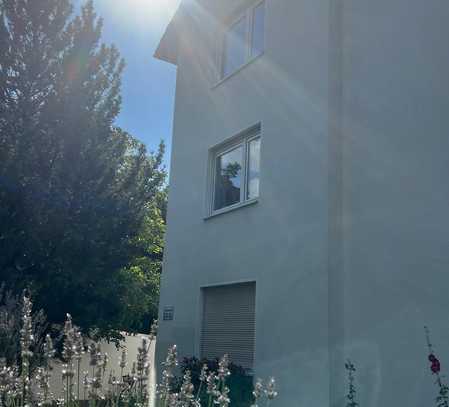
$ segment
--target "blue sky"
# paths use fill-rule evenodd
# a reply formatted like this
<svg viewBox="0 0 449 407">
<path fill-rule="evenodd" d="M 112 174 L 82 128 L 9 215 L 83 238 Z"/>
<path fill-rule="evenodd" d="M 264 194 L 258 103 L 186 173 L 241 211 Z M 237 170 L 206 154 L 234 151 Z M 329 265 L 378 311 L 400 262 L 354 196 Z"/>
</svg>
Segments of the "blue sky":
<svg viewBox="0 0 449 407">
<path fill-rule="evenodd" d="M 95 8 L 99 16 L 103 17 L 104 21 L 103 42 L 116 44 L 127 65 L 123 76 L 122 91 L 123 100 L 121 113 L 116 123 L 134 136 L 145 143 L 150 150 L 155 150 L 162 138 L 165 142 L 167 149 L 165 161 L 168 169 L 171 145 L 172 123 L 176 73 L 175 67 L 167 63 L 157 60 L 153 56 L 156 47 L 168 23 L 179 4 L 179 0 L 94 0 Z M 82 0 L 74 0 L 79 4 Z"/>
</svg>

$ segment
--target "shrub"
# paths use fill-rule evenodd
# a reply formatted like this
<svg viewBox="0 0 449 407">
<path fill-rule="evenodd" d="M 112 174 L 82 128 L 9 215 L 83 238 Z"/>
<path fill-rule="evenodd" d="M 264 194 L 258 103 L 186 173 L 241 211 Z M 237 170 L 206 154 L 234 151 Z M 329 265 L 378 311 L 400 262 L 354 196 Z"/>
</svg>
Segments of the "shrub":
<svg viewBox="0 0 449 407">
<path fill-rule="evenodd" d="M 239 407 L 249 407 L 253 401 L 253 376 L 247 373 L 247 371 L 242 367 L 231 362 L 227 365 L 230 373 L 227 382 L 230 388 L 229 397 L 232 406 Z M 198 392 L 201 383 L 200 378 L 202 369 L 207 365 L 207 371 L 218 371 L 220 362 L 221 361 L 217 358 L 213 360 L 204 359 L 200 359 L 193 357 L 185 357 L 180 364 L 180 368 L 183 376 L 189 371 L 191 374 L 191 379 L 196 392 Z M 200 395 L 201 400 L 205 403 L 208 397 L 206 388 L 203 388 Z M 178 378 L 178 389 L 180 386 L 181 378 Z"/>
<path fill-rule="evenodd" d="M 243 369 L 229 363 L 228 355 L 224 355 L 220 360 L 214 361 L 207 361 L 201 365 L 200 362 L 193 358 L 184 359 L 181 369 L 185 371 L 182 379 L 175 377 L 174 372 L 178 365 L 176 344 L 169 349 L 166 360 L 163 364 L 162 381 L 158 391 L 158 396 L 159 406 L 164 407 L 208 407 L 217 406 L 222 407 L 237 406 L 238 400 L 231 401 L 231 367 L 238 373 L 242 373 Z M 260 379 L 257 380 L 252 393 L 253 402 L 252 407 L 257 407 L 257 402 L 265 396 L 267 407 L 277 395 L 275 388 L 275 382 L 273 378 L 268 381 L 265 387 Z M 187 367 L 192 367 L 198 379 L 196 388 L 193 382 L 192 373 Z M 241 406 L 248 406 L 250 402 L 249 400 L 243 400 Z M 252 376 L 246 376 L 249 380 Z M 202 369 L 198 369 L 200 365 Z M 210 370 L 208 363 L 210 363 Z"/>
</svg>

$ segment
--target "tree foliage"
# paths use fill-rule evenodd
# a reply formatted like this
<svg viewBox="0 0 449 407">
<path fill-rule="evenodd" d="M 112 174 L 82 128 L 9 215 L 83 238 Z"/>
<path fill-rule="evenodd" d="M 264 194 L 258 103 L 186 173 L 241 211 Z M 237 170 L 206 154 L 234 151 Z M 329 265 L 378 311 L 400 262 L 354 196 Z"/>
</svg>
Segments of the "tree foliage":
<svg viewBox="0 0 449 407">
<path fill-rule="evenodd" d="M 127 293 L 123 301 L 127 301 L 127 312 L 123 314 L 123 320 L 121 325 L 126 325 L 130 331 L 142 332 L 146 330 L 150 327 L 152 320 L 157 319 L 160 281 L 162 266 L 164 244 L 166 192 L 162 190 L 157 196 L 154 202 L 148 206 L 139 234 L 132 241 L 133 246 L 136 250 L 136 254 L 130 263 L 121 272 L 123 287 L 123 291 Z"/>
<path fill-rule="evenodd" d="M 157 152 L 148 154 L 144 145 L 113 123 L 121 106 L 120 86 L 124 63 L 115 47 L 101 44 L 102 19 L 97 18 L 91 0 L 85 4 L 79 16 L 74 16 L 70 0 L 0 0 L 0 279 L 17 291 L 27 286 L 32 292 L 38 307 L 43 308 L 50 322 L 61 322 L 69 311 L 84 329 L 97 327 L 103 334 L 138 326 L 137 320 L 153 311 L 160 263 L 147 254 L 160 256 L 163 226 L 160 214 L 161 204 L 160 196 L 165 178 L 162 162 L 164 148 L 162 144 Z M 154 286 L 154 294 L 145 290 Z"/>
</svg>

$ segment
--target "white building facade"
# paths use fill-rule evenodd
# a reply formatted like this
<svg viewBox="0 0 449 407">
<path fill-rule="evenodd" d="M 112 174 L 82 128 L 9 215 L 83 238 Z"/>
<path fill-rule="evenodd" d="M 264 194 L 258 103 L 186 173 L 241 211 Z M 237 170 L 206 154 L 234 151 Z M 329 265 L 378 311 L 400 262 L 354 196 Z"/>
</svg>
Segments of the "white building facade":
<svg viewBox="0 0 449 407">
<path fill-rule="evenodd" d="M 449 47 L 449 2 L 441 0 L 190 0 L 181 6 L 161 41 L 155 56 L 178 66 L 165 260 L 161 291 L 158 357 L 160 361 L 169 345 L 176 343 L 182 356 L 215 357 L 227 351 L 235 362 L 253 371 L 256 376 L 276 376 L 280 394 L 276 406 L 345 406 L 346 381 L 344 363 L 348 357 L 357 365 L 357 387 L 360 406 L 431 405 L 437 392 L 429 367 L 423 325 L 429 325 L 443 371 L 449 372 Z"/>
</svg>

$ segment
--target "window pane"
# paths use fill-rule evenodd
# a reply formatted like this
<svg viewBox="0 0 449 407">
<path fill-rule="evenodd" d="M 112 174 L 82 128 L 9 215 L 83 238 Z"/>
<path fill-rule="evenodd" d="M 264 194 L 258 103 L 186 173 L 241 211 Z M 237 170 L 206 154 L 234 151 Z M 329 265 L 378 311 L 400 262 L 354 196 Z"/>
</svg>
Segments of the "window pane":
<svg viewBox="0 0 449 407">
<path fill-rule="evenodd" d="M 250 141 L 248 145 L 248 160 L 249 158 L 248 167 L 248 174 L 247 195 L 247 199 L 253 199 L 259 196 L 260 167 L 260 138 L 258 138 Z"/>
<path fill-rule="evenodd" d="M 242 173 L 242 165 L 243 147 L 240 146 L 231 151 L 221 155 L 216 158 L 216 173 L 215 186 L 214 211 L 240 202 L 241 181 Z"/>
<path fill-rule="evenodd" d="M 251 55 L 256 56 L 260 54 L 264 51 L 264 42 L 265 20 L 265 8 L 264 3 L 262 3 L 254 9 L 253 16 L 252 38 L 251 51 Z"/>
<path fill-rule="evenodd" d="M 226 76 L 230 74 L 240 67 L 245 62 L 247 49 L 246 41 L 247 29 L 247 21 L 246 17 L 243 17 L 229 29 L 225 35 L 224 42 L 224 47 L 223 76 Z"/>
</svg>

